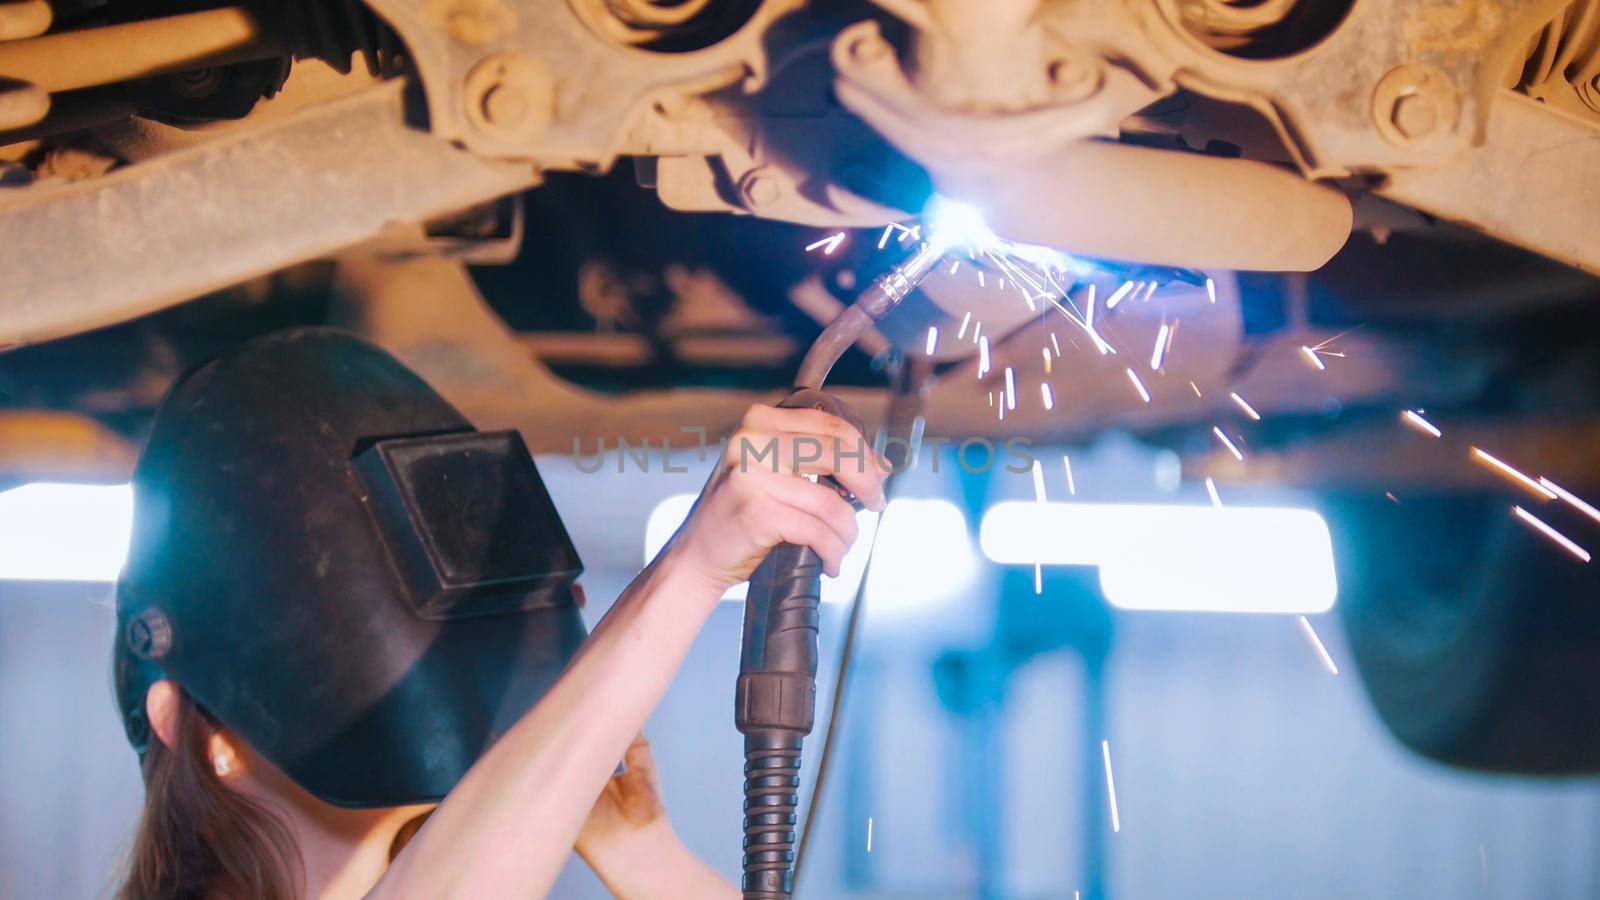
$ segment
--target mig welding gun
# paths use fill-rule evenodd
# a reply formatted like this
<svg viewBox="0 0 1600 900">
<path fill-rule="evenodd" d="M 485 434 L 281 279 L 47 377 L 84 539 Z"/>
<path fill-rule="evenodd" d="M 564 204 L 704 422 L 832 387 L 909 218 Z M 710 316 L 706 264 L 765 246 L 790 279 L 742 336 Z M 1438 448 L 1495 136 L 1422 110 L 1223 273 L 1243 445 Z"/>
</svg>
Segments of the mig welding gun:
<svg viewBox="0 0 1600 900">
<path fill-rule="evenodd" d="M 789 900 L 793 889 L 795 836 L 802 743 L 814 725 L 822 559 L 808 547 L 781 544 L 772 551 L 752 575 L 745 610 L 740 672 L 736 691 L 735 723 L 745 738 L 743 893 L 746 900 Z M 789 408 L 815 408 L 840 416 L 860 429 L 860 420 L 846 405 L 820 388 L 836 361 L 857 339 L 903 301 L 935 268 L 952 245 L 931 235 L 909 257 L 871 283 L 820 335 L 798 368 L 795 393 L 778 405 Z M 855 498 L 833 483 L 853 503 Z"/>
</svg>

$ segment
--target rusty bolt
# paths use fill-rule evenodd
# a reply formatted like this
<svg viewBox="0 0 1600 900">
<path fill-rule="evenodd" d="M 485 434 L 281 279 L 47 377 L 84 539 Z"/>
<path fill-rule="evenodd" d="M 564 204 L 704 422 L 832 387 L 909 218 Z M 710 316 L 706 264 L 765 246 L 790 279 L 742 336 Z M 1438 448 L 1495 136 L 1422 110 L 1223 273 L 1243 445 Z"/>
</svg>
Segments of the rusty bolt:
<svg viewBox="0 0 1600 900">
<path fill-rule="evenodd" d="M 1430 98 L 1420 94 L 1407 94 L 1397 98 L 1391 111 L 1391 120 L 1398 132 L 1407 139 L 1419 139 L 1432 132 L 1438 124 L 1438 111 Z"/>
<path fill-rule="evenodd" d="M 463 89 L 463 99 L 467 118 L 478 131 L 494 137 L 527 139 L 535 136 L 549 124 L 554 114 L 554 82 L 544 64 L 534 58 L 512 53 L 491 55 L 481 61 L 468 73 Z"/>
<path fill-rule="evenodd" d="M 893 48 L 883 36 L 875 31 L 871 31 L 861 35 L 850 44 L 850 56 L 859 63 L 872 63 L 881 61 L 893 54 Z"/>
<path fill-rule="evenodd" d="M 1101 83 L 1101 73 L 1099 67 L 1081 58 L 1070 57 L 1050 62 L 1047 71 L 1053 94 L 1059 100 L 1070 102 L 1083 100 L 1097 92 Z"/>
<path fill-rule="evenodd" d="M 522 121 L 529 111 L 528 99 L 522 90 L 512 84 L 498 83 L 490 86 L 481 101 L 482 114 L 487 122 L 498 127 L 511 127 Z"/>
<path fill-rule="evenodd" d="M 754 209 L 767 206 L 778 201 L 783 196 L 783 187 L 779 177 L 767 167 L 757 167 L 749 171 L 740 179 L 739 189 L 747 207 Z"/>
<path fill-rule="evenodd" d="M 1460 114 L 1457 95 L 1448 77 L 1433 67 L 1423 64 L 1412 63 L 1390 70 L 1379 81 L 1374 91 L 1371 114 L 1378 132 L 1391 143 L 1409 149 L 1422 149 L 1454 131 Z"/>
</svg>

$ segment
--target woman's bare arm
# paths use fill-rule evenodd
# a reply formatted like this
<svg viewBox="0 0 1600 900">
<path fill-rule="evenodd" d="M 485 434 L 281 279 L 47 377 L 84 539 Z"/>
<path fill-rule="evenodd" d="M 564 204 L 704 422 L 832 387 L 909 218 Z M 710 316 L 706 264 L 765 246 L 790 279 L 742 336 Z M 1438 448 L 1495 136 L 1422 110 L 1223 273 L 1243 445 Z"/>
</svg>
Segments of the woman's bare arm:
<svg viewBox="0 0 1600 900">
<path fill-rule="evenodd" d="M 862 438 L 846 423 L 815 410 L 751 409 L 685 524 L 663 553 L 623 592 L 552 689 L 476 763 L 391 866 L 369 896 L 375 898 L 522 898 L 544 896 L 565 864 L 591 808 L 626 749 L 664 693 L 698 631 L 727 588 L 747 578 L 770 548 L 784 541 L 813 547 L 834 576 L 856 532 L 853 510 L 832 489 L 751 463 L 745 444 L 776 447 L 778 461 L 805 460 L 801 473 L 832 475 L 874 509 L 883 507 L 882 468 L 869 449 L 863 456 L 840 455 L 838 448 L 854 453 Z M 809 445 L 814 441 L 828 450 L 816 455 Z"/>
</svg>

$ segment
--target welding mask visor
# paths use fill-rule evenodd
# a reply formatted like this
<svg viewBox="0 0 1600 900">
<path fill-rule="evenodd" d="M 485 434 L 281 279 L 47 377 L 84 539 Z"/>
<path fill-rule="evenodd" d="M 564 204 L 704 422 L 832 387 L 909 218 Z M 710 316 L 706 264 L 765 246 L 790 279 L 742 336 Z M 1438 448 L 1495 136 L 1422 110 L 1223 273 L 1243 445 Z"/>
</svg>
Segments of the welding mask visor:
<svg viewBox="0 0 1600 900">
<path fill-rule="evenodd" d="M 484 751 L 549 689 L 586 635 L 571 587 L 582 567 L 530 456 L 517 432 L 480 433 L 426 384 L 385 352 L 350 335 L 330 329 L 299 329 L 259 338 L 189 374 L 172 389 L 157 413 L 134 474 L 135 524 L 128 560 L 118 586 L 118 632 L 114 662 L 117 693 L 128 737 L 142 754 L 152 738 L 144 709 L 145 691 L 158 678 L 171 678 L 212 715 L 313 795 L 340 806 L 369 807 L 436 801 L 445 795 Z"/>
</svg>

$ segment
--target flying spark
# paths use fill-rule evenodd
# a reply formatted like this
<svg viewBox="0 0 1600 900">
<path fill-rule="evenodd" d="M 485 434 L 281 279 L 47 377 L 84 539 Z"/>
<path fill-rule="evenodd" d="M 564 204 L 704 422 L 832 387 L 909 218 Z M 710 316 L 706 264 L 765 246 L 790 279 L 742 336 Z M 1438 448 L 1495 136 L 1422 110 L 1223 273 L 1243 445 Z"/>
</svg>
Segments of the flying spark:
<svg viewBox="0 0 1600 900">
<path fill-rule="evenodd" d="M 869 817 L 867 825 L 866 846 L 866 852 L 870 854 L 872 851 L 873 827 L 873 818 Z"/>
<path fill-rule="evenodd" d="M 1050 348 L 1041 348 L 1045 374 L 1048 375 L 1052 373 L 1053 365 L 1053 358 L 1051 354 Z"/>
<path fill-rule="evenodd" d="M 1141 300 L 1142 303 L 1148 303 L 1158 286 L 1157 282 L 1151 279 L 1148 283 L 1144 292 L 1144 295 Z"/>
<path fill-rule="evenodd" d="M 886 247 L 889 239 L 895 229 L 895 225 L 891 222 L 885 229 L 877 245 L 877 249 L 882 250 Z"/>
<path fill-rule="evenodd" d="M 1318 352 L 1310 347 L 1302 345 L 1300 349 L 1305 356 L 1316 370 L 1321 371 L 1326 370 L 1326 365 L 1322 360 Z"/>
<path fill-rule="evenodd" d="M 1442 438 L 1442 431 L 1422 416 L 1419 411 L 1411 410 L 1405 410 L 1401 417 L 1403 421 L 1414 428 L 1435 438 Z"/>
<path fill-rule="evenodd" d="M 1042 503 L 1046 502 L 1047 497 L 1045 481 L 1040 461 L 1036 457 L 1033 461 L 1031 469 L 1036 501 Z"/>
<path fill-rule="evenodd" d="M 846 234 L 841 231 L 829 237 L 817 241 L 805 247 L 806 252 L 810 252 L 820 247 L 824 247 L 824 255 L 831 255 L 845 238 Z"/>
<path fill-rule="evenodd" d="M 1047 411 L 1053 410 L 1054 404 L 1053 392 L 1048 382 L 1041 382 L 1040 386 L 1043 405 Z"/>
<path fill-rule="evenodd" d="M 1069 495 L 1075 496 L 1076 492 L 1074 479 L 1069 457 L 1067 454 L 1063 454 L 1062 459 L 1065 472 Z"/>
<path fill-rule="evenodd" d="M 1052 330 L 1050 337 L 1056 356 L 1061 356 L 1062 354 L 1056 334 Z"/>
<path fill-rule="evenodd" d="M 1168 324 L 1163 322 L 1159 327 L 1151 357 L 1150 366 L 1153 371 L 1158 371 L 1161 367 L 1164 360 L 1168 339 L 1171 330 Z"/>
<path fill-rule="evenodd" d="M 1243 454 L 1235 444 L 1218 426 L 1214 426 L 1213 431 L 1215 435 L 1234 456 L 1237 460 L 1242 462 L 1244 458 Z"/>
<path fill-rule="evenodd" d="M 1506 477 L 1518 483 L 1547 500 L 1557 499 L 1557 495 L 1553 492 L 1525 474 L 1490 454 L 1477 447 L 1471 447 L 1473 457 L 1484 462 Z"/>
<path fill-rule="evenodd" d="M 1134 288 L 1134 281 L 1125 281 L 1106 301 L 1106 310 L 1114 309 Z"/>
<path fill-rule="evenodd" d="M 1037 563 L 1034 566 L 1034 591 L 1036 596 L 1042 595 L 1042 565 Z"/>
<path fill-rule="evenodd" d="M 1205 483 L 1212 505 L 1219 508 L 1223 505 L 1212 477 L 1205 477 Z"/>
<path fill-rule="evenodd" d="M 931 356 L 934 352 L 937 344 L 938 334 L 938 330 L 936 326 L 930 326 L 927 335 L 925 353 Z"/>
<path fill-rule="evenodd" d="M 1214 280 L 1208 277 L 1205 282 L 1205 286 L 1209 303 L 1216 304 L 1216 290 Z"/>
<path fill-rule="evenodd" d="M 1108 740 L 1102 740 L 1102 751 L 1113 831 L 1120 832 L 1120 819 L 1116 795 Z"/>
<path fill-rule="evenodd" d="M 1246 400 L 1236 392 L 1230 392 L 1230 398 L 1253 420 L 1260 421 L 1262 417 Z"/>
<path fill-rule="evenodd" d="M 981 320 L 975 323 L 973 340 L 975 344 L 980 343 L 982 324 Z"/>
<path fill-rule="evenodd" d="M 1588 563 L 1591 557 L 1589 552 L 1549 525 L 1520 506 L 1513 506 L 1512 511 L 1516 516 L 1583 562 Z"/>
<path fill-rule="evenodd" d="M 1538 482 L 1544 487 L 1554 493 L 1562 500 L 1597 522 L 1600 522 L 1600 510 L 1545 477 L 1541 477 Z"/>
<path fill-rule="evenodd" d="M 960 264 L 960 259 L 954 259 L 948 274 L 953 275 L 958 271 Z"/>
<path fill-rule="evenodd" d="M 980 356 L 979 360 L 978 377 L 981 379 L 986 375 L 990 368 L 990 348 L 988 338 L 984 337 L 979 340 Z"/>
<path fill-rule="evenodd" d="M 1147 404 L 1151 402 L 1151 396 L 1143 383 L 1135 371 L 1130 367 L 1126 369 L 1126 374 L 1141 397 L 1143 402 Z"/>
<path fill-rule="evenodd" d="M 1302 630 L 1324 665 L 1332 675 L 1338 675 L 1338 669 L 1320 638 L 1305 615 L 1300 615 L 1299 622 Z"/>
<path fill-rule="evenodd" d="M 1011 367 L 1005 367 L 1004 373 L 1007 401 L 1007 410 L 1014 410 L 1016 403 L 1016 392 L 1014 372 Z"/>
<path fill-rule="evenodd" d="M 980 287 L 986 287 L 986 281 L 984 273 L 982 270 L 977 270 L 977 279 Z"/>
<path fill-rule="evenodd" d="M 1189 383 L 1194 393 L 1197 398 L 1203 398 L 1203 394 L 1194 381 L 1189 382 Z"/>
</svg>

